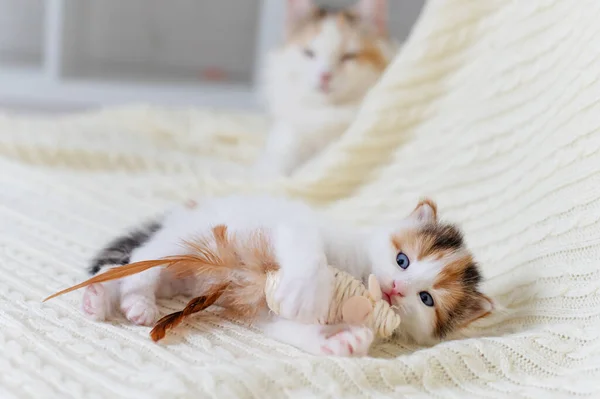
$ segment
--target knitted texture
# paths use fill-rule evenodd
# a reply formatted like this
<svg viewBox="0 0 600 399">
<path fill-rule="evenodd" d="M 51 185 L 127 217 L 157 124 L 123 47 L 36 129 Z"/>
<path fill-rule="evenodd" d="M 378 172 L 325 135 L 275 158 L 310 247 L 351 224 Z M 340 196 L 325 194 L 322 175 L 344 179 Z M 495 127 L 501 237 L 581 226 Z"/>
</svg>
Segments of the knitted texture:
<svg viewBox="0 0 600 399">
<path fill-rule="evenodd" d="M 430 0 L 409 41 L 376 88 L 371 92 L 353 124 L 341 140 L 291 178 L 271 183 L 219 177 L 213 171 L 234 175 L 253 160 L 267 123 L 258 115 L 132 107 L 56 119 L 34 119 L 5 115 L 0 122 L 0 398 L 186 398 L 190 397 L 241 398 L 332 397 L 547 398 L 577 396 L 600 397 L 600 115 L 600 40 L 600 1 L 579 1 Z M 210 314 L 199 320 L 192 319 L 158 345 L 148 339 L 148 329 L 121 322 L 97 323 L 85 319 L 79 310 L 80 294 L 70 294 L 42 305 L 44 296 L 84 279 L 84 267 L 94 251 L 121 230 L 162 209 L 168 202 L 193 196 L 257 190 L 287 193 L 318 205 L 334 216 L 364 225 L 405 216 L 423 194 L 437 199 L 442 218 L 460 222 L 487 278 L 484 290 L 505 309 L 471 327 L 468 339 L 447 341 L 427 350 L 392 341 L 373 348 L 370 359 L 317 358 L 267 338 L 255 330 Z M 163 315 L 181 309 L 186 298 L 161 301 Z"/>
</svg>

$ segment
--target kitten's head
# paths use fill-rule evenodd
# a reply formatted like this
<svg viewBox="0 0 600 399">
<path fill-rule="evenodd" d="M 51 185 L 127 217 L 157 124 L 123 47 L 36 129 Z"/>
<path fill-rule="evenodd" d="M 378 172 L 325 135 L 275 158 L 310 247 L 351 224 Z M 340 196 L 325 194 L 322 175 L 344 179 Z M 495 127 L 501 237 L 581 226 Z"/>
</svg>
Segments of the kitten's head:
<svg viewBox="0 0 600 399">
<path fill-rule="evenodd" d="M 386 0 L 360 0 L 354 7 L 338 10 L 332 10 L 315 6 L 314 0 L 287 0 L 286 42 L 283 53 L 284 57 L 278 61 L 286 68 L 287 83 L 295 86 L 296 92 L 331 103 L 342 103 L 361 99 L 377 80 L 387 65 L 393 50 L 386 31 Z"/>
<path fill-rule="evenodd" d="M 441 339 L 451 332 L 463 327 L 476 320 L 489 314 L 493 309 L 493 302 L 479 290 L 479 284 L 482 278 L 471 252 L 465 246 L 461 232 L 455 225 L 440 223 L 437 219 L 436 205 L 430 200 L 423 200 L 406 220 L 394 229 L 382 230 L 373 237 L 370 247 L 370 260 L 383 292 L 383 297 L 395 306 L 402 319 L 399 333 L 421 344 L 432 344 Z"/>
</svg>

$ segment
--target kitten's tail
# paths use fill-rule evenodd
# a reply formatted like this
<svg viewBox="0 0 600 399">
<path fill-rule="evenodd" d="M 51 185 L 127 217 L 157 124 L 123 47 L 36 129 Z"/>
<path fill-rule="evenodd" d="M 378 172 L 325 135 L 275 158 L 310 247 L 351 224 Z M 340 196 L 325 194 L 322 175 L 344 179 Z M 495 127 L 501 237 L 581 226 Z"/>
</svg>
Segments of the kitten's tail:
<svg viewBox="0 0 600 399">
<path fill-rule="evenodd" d="M 93 275 L 98 273 L 108 266 L 117 266 L 128 264 L 133 251 L 138 248 L 151 239 L 154 234 L 161 228 L 161 220 L 154 220 L 143 225 L 131 231 L 124 235 L 118 237 L 106 245 L 93 259 L 89 268 L 89 272 Z"/>
<path fill-rule="evenodd" d="M 214 295 L 227 283 L 227 288 L 220 297 L 219 304 L 239 317 L 252 319 L 262 310 L 267 309 L 265 294 L 265 288 L 267 273 L 279 270 L 268 236 L 259 230 L 247 237 L 240 237 L 228 233 L 226 226 L 220 225 L 212 228 L 212 235 L 184 242 L 190 253 L 186 255 L 172 256 L 156 260 L 148 260 L 112 268 L 81 283 L 51 295 L 45 301 L 64 294 L 93 284 L 115 280 L 159 266 L 164 266 L 178 276 L 184 278 L 193 275 L 201 278 L 208 288 L 201 294 L 207 296 Z"/>
</svg>

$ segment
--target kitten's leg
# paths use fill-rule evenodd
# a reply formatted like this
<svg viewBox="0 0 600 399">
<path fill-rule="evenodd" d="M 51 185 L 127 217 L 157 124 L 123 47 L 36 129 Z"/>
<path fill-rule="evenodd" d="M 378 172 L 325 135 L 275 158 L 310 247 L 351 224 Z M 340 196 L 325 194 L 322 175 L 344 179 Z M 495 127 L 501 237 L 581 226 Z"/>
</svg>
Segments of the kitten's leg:
<svg viewBox="0 0 600 399">
<path fill-rule="evenodd" d="M 82 310 L 84 314 L 92 320 L 103 321 L 113 316 L 119 296 L 119 286 L 120 282 L 118 280 L 101 283 L 93 284 L 85 288 L 82 300 Z"/>
<path fill-rule="evenodd" d="M 328 313 L 333 292 L 334 282 L 333 273 L 327 264 L 323 243 L 317 226 L 310 226 L 310 222 L 305 224 L 281 225 L 274 230 L 273 245 L 276 258 L 280 266 L 281 278 L 274 298 L 280 305 L 280 315 L 288 319 L 312 323 L 318 320 L 325 321 Z"/>
<path fill-rule="evenodd" d="M 313 324 L 304 324 L 279 318 L 269 322 L 264 322 L 261 326 L 265 334 L 274 339 L 289 344 L 309 353 L 317 355 L 350 356 L 366 356 L 374 338 L 373 333 L 369 328 L 360 326 L 351 326 L 344 324 L 328 326 Z"/>
<path fill-rule="evenodd" d="M 81 309 L 86 316 L 93 320 L 99 321 L 103 321 L 114 315 L 117 304 L 119 300 L 119 287 L 122 283 L 118 280 L 114 280 L 103 283 L 98 283 L 86 286 L 84 291 L 81 303 Z M 92 271 L 96 274 L 101 274 L 112 268 L 121 265 L 119 264 L 101 263 L 105 258 L 99 257 L 99 262 L 92 266 Z M 108 250 L 104 250 L 102 254 Z"/>
<path fill-rule="evenodd" d="M 121 279 L 120 292 L 120 309 L 128 320 L 135 324 L 148 326 L 153 325 L 158 318 L 159 312 L 156 302 L 156 296 L 164 281 L 163 267 L 157 267 Z M 158 259 L 166 256 L 182 254 L 182 247 L 177 245 L 165 245 L 162 237 L 157 234 L 153 239 L 134 251 L 131 258 L 131 263 L 146 260 Z"/>
<path fill-rule="evenodd" d="M 262 153 L 256 164 L 256 172 L 263 177 L 277 177 L 289 175 L 300 162 L 301 150 L 299 146 L 297 135 L 289 125 L 278 122 L 274 124 L 269 133 L 263 154 Z"/>
<path fill-rule="evenodd" d="M 156 303 L 156 292 L 159 286 L 162 268 L 153 268 L 135 275 L 128 276 L 122 279 L 121 283 L 120 304 L 120 309 L 128 320 L 135 324 L 150 326 L 158 319 L 159 313 Z M 144 258 L 148 260 L 153 258 Z"/>
</svg>

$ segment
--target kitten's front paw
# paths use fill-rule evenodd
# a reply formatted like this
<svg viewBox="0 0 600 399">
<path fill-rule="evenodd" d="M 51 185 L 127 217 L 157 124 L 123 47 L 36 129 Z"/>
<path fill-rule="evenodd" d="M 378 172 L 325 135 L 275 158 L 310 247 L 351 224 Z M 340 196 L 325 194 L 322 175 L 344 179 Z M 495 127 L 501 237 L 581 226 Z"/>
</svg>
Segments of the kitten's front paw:
<svg viewBox="0 0 600 399">
<path fill-rule="evenodd" d="M 85 315 L 87 315 L 91 320 L 102 321 L 106 319 L 108 309 L 107 308 L 106 293 L 102 284 L 93 284 L 85 288 L 82 300 L 82 309 Z"/>
<path fill-rule="evenodd" d="M 328 316 L 334 285 L 334 277 L 332 272 L 325 264 L 319 268 L 315 274 L 299 278 L 295 276 L 283 276 L 276 293 L 275 298 L 280 305 L 280 309 L 279 315 L 284 318 L 301 322 L 310 323 L 324 323 Z"/>
<path fill-rule="evenodd" d="M 154 300 L 145 296 L 134 294 L 123 297 L 121 301 L 121 309 L 127 319 L 136 325 L 153 326 L 157 319 L 158 319 L 159 313 L 158 309 Z"/>
<path fill-rule="evenodd" d="M 348 328 L 328 336 L 324 337 L 324 341 L 321 346 L 321 353 L 325 355 L 329 355 L 347 357 L 359 357 L 366 356 L 371 345 L 373 343 L 374 337 L 372 330 L 366 327 L 358 326 L 348 326 Z"/>
</svg>

